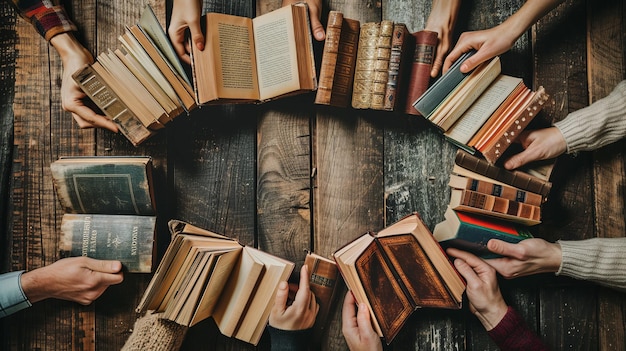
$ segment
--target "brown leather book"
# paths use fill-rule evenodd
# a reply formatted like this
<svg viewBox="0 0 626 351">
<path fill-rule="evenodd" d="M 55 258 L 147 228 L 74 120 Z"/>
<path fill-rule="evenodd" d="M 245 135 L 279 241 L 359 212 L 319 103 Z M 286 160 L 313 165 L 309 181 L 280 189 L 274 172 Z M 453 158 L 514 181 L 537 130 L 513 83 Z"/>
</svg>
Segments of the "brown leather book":
<svg viewBox="0 0 626 351">
<path fill-rule="evenodd" d="M 437 36 L 437 32 L 423 30 L 411 34 L 415 37 L 415 43 L 412 66 L 406 96 L 406 103 L 405 110 L 406 114 L 419 115 L 421 114 L 413 107 L 413 103 L 425 92 L 428 87 L 430 80 L 430 73 L 435 56 L 435 52 L 438 40 Z"/>
<path fill-rule="evenodd" d="M 384 337 L 387 344 L 391 342 L 414 311 L 423 307 L 457 309 L 461 307 L 462 296 L 465 289 L 465 283 L 421 219 L 415 212 L 377 233 L 367 233 L 360 236 L 335 252 L 333 256 L 346 283 L 357 302 L 366 304 L 369 308 L 373 326 L 380 336 Z"/>
<path fill-rule="evenodd" d="M 360 35 L 359 37 L 354 80 L 352 102 L 352 107 L 356 109 L 366 109 L 370 107 L 371 103 L 371 92 L 373 87 L 374 71 L 376 60 L 376 47 L 380 30 L 380 22 L 369 22 L 363 24 L 360 29 Z"/>
<path fill-rule="evenodd" d="M 449 186 L 453 188 L 462 189 L 466 189 L 515 201 L 526 203 L 532 205 L 539 206 L 543 203 L 544 199 L 541 195 L 527 191 L 492 180 L 481 180 L 452 173 L 450 176 Z"/>
<path fill-rule="evenodd" d="M 466 189 L 459 189 L 453 188 L 451 190 L 450 207 L 454 210 L 479 214 L 490 217 L 504 220 L 525 225 L 535 225 L 541 223 L 541 211 L 540 207 L 495 196 L 481 193 Z"/>
<path fill-rule="evenodd" d="M 384 106 L 384 100 L 386 91 L 386 87 L 388 79 L 388 74 L 391 51 L 391 44 L 394 25 L 393 21 L 385 20 L 380 22 L 380 29 L 378 39 L 376 46 L 376 60 L 375 64 L 369 108 L 378 110 L 382 110 Z"/>
<path fill-rule="evenodd" d="M 335 296 L 341 278 L 336 263 L 332 260 L 326 258 L 311 252 L 306 255 L 304 263 L 308 268 L 310 276 L 310 289 L 315 295 L 319 308 L 315 323 L 313 329 L 314 336 L 313 340 L 318 340 L 328 325 L 327 322 L 329 312 Z"/>
<path fill-rule="evenodd" d="M 397 106 L 404 106 L 405 98 L 402 92 L 406 92 L 406 85 L 407 79 L 403 79 L 403 77 L 411 66 L 410 66 L 414 50 L 414 38 L 408 30 L 404 23 L 394 23 L 394 31 L 392 36 L 391 51 L 389 63 L 388 78 L 386 86 L 385 96 L 383 109 L 389 111 L 394 111 Z"/>
<path fill-rule="evenodd" d="M 490 163 L 495 164 L 506 150 L 515 140 L 541 110 L 546 103 L 549 97 L 542 86 L 538 88 L 528 105 L 524 106 L 519 111 L 515 111 L 506 118 L 494 132 L 492 137 L 483 145 L 476 147 Z"/>
<path fill-rule="evenodd" d="M 552 184 L 549 180 L 549 174 L 541 178 L 518 170 L 510 171 L 490 163 L 486 160 L 470 154 L 461 150 L 457 150 L 455 161 L 454 173 L 478 179 L 481 176 L 488 178 L 528 191 L 539 194 L 546 197 L 550 191 Z"/>
<path fill-rule="evenodd" d="M 316 95 L 315 103 L 340 107 L 349 107 L 352 97 L 353 81 L 360 27 L 360 22 L 356 20 L 345 18 L 341 12 L 335 11 L 330 11 L 328 18 L 328 22 L 326 32 L 326 38 L 323 51 L 318 88 Z"/>
</svg>

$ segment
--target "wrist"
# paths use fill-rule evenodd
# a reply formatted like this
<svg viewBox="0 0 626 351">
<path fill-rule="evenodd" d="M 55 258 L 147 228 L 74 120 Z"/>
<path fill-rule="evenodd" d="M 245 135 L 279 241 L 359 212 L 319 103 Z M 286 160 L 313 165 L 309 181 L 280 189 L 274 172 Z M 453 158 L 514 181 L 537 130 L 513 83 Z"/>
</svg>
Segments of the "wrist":
<svg viewBox="0 0 626 351">
<path fill-rule="evenodd" d="M 489 331 L 496 327 L 504 317 L 508 311 L 508 307 L 504 301 L 501 300 L 488 307 L 488 309 L 480 311 L 477 310 L 475 313 L 476 316 L 487 331 Z"/>
<path fill-rule="evenodd" d="M 555 273 L 560 271 L 562 262 L 562 251 L 561 246 L 558 242 L 550 244 L 549 255 L 546 259 L 546 264 L 547 272 Z"/>
<path fill-rule="evenodd" d="M 37 269 L 32 271 L 23 273 L 20 280 L 21 285 L 24 293 L 27 298 L 31 303 L 35 303 L 43 300 L 48 298 L 44 290 L 45 286 L 45 282 L 42 281 Z"/>
<path fill-rule="evenodd" d="M 58 53 L 64 65 L 73 60 L 78 59 L 84 62 L 85 61 L 92 63 L 93 59 L 91 53 L 76 39 L 72 33 L 66 32 L 57 35 L 50 39 L 50 43 Z"/>
</svg>

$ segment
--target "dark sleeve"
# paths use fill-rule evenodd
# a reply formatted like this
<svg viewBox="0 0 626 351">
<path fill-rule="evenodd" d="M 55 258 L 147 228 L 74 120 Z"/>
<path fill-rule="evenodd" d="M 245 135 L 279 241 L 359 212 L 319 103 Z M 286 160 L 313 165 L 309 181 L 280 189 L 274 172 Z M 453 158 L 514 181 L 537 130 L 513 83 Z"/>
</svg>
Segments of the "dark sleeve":
<svg viewBox="0 0 626 351">
<path fill-rule="evenodd" d="M 311 341 L 311 333 L 312 329 L 300 330 L 281 330 L 268 325 L 267 328 L 269 332 L 271 340 L 271 351 L 306 351 Z"/>
<path fill-rule="evenodd" d="M 540 351 L 549 350 L 536 333 L 530 330 L 525 322 L 517 312 L 513 308 L 509 306 L 507 312 L 504 317 L 497 326 L 488 332 L 489 335 L 492 339 L 502 351 L 522 351 L 531 350 Z"/>
<path fill-rule="evenodd" d="M 38 0 L 12 0 L 11 3 L 22 17 L 31 23 L 39 33 L 42 36 L 48 41 L 57 34 L 68 32 L 77 31 L 77 28 L 70 19 L 62 5 L 58 4 L 58 0 L 50 0 L 46 1 Z"/>
</svg>

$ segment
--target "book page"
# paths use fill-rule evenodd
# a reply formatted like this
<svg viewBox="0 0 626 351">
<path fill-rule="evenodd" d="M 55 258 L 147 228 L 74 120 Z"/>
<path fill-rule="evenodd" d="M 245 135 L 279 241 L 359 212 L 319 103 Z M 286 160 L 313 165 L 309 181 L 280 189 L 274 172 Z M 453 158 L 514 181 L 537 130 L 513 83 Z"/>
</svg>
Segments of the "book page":
<svg viewBox="0 0 626 351">
<path fill-rule="evenodd" d="M 300 89 L 296 48 L 293 19 L 291 6 L 286 6 L 253 19 L 255 49 L 257 61 L 258 79 L 260 100 L 265 100 Z"/>
<path fill-rule="evenodd" d="M 256 64 L 256 60 L 254 56 L 254 39 L 252 33 L 252 23 L 250 18 L 209 12 L 206 16 L 205 50 L 199 51 L 193 45 L 194 69 L 199 103 L 205 103 L 220 99 L 234 99 L 259 100 Z"/>
<path fill-rule="evenodd" d="M 504 75 L 500 75 L 474 103 L 460 118 L 453 126 L 444 133 L 447 137 L 454 139 L 460 143 L 467 144 L 472 137 L 489 118 L 498 107 L 523 79 Z"/>
</svg>

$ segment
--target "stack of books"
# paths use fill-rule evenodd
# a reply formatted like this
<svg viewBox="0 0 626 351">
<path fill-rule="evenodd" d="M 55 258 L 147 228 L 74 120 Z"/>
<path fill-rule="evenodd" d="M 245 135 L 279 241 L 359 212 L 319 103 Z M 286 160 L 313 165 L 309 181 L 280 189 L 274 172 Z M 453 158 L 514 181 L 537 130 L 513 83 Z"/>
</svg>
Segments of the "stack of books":
<svg viewBox="0 0 626 351">
<path fill-rule="evenodd" d="M 449 183 L 451 190 L 450 202 L 445 214 L 445 220 L 434 227 L 433 234 L 443 247 L 456 247 L 476 253 L 482 256 L 489 255 L 486 245 L 489 240 L 494 238 L 512 242 L 518 242 L 532 236 L 527 228 L 541 223 L 541 206 L 546 200 L 551 187 L 548 174 L 538 177 L 519 170 L 509 171 L 494 165 L 483 159 L 458 149 Z"/>
<path fill-rule="evenodd" d="M 253 19 L 216 13 L 209 13 L 201 19 L 206 22 L 205 49 L 199 52 L 193 45 L 191 72 L 191 80 L 176 54 L 167 36 L 150 7 L 146 8 L 137 24 L 129 27 L 119 38 L 122 47 L 99 54 L 96 62 L 76 72 L 72 77 L 81 88 L 107 116 L 117 123 L 120 130 L 134 146 L 143 142 L 184 112 L 205 104 L 262 102 L 285 96 L 316 90 L 317 83 L 308 8 L 304 2 L 284 7 Z"/>
<path fill-rule="evenodd" d="M 498 56 L 481 64 L 469 73 L 461 73 L 460 68 L 463 62 L 476 52 L 470 51 L 457 60 L 448 71 L 427 89 L 413 104 L 416 110 L 425 118 L 440 130 L 448 140 L 469 153 L 480 153 L 490 163 L 495 164 L 507 149 L 543 108 L 549 97 L 542 86 L 533 91 L 526 87 L 522 79 L 501 74 L 500 60 Z"/>
<path fill-rule="evenodd" d="M 418 114 L 411 104 L 428 88 L 435 49 L 437 44 L 437 32 L 423 30 L 413 33 L 409 32 L 405 24 L 387 20 L 379 22 L 369 22 L 361 25 L 359 21 L 345 18 L 341 12 L 330 11 L 326 30 L 327 36 L 323 50 L 319 86 L 317 91 L 315 103 L 340 107 L 352 107 L 356 109 L 370 109 L 390 111 L 398 111 L 411 114 Z"/>
</svg>

